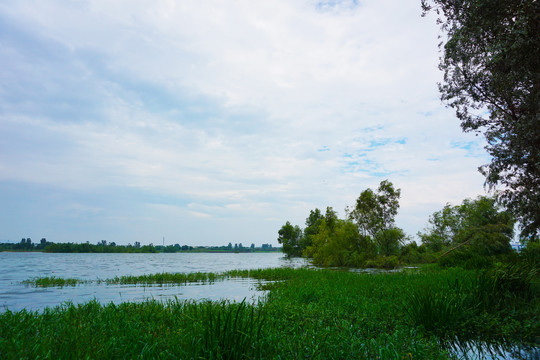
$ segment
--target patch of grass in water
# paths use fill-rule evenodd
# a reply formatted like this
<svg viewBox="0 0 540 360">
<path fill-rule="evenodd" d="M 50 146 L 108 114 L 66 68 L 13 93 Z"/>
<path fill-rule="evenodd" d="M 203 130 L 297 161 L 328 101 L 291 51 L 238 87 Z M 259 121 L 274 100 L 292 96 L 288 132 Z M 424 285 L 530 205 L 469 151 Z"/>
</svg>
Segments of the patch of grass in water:
<svg viewBox="0 0 540 360">
<path fill-rule="evenodd" d="M 103 282 L 109 285 L 112 284 L 142 284 L 146 285 L 153 284 L 182 284 L 198 282 L 205 283 L 210 283 L 223 278 L 220 274 L 212 273 L 197 272 L 195 273 L 161 273 L 149 275 L 131 276 L 123 276 L 105 280 Z"/>
<path fill-rule="evenodd" d="M 89 281 L 72 278 L 60 278 L 54 276 L 50 277 L 40 277 L 27 280 L 23 281 L 22 283 L 28 286 L 41 287 L 54 287 L 75 286 L 81 284 L 85 284 Z"/>
</svg>

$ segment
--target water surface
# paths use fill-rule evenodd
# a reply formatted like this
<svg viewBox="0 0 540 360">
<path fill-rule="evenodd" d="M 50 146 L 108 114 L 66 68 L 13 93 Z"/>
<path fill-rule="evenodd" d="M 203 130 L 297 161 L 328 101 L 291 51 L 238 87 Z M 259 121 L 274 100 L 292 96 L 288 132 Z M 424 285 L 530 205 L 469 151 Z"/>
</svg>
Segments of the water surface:
<svg viewBox="0 0 540 360">
<path fill-rule="evenodd" d="M 256 290 L 257 281 L 252 279 L 235 279 L 220 281 L 210 284 L 166 285 L 162 286 L 120 285 L 109 285 L 93 283 L 74 286 L 40 288 L 24 285 L 22 281 L 38 277 L 53 276 L 63 278 L 74 278 L 82 280 L 101 280 L 128 275 L 140 275 L 167 272 L 175 273 L 208 272 L 220 272 L 237 269 L 251 269 L 277 267 L 299 267 L 308 264 L 302 259 L 286 259 L 282 253 L 211 253 L 97 254 L 22 253 L 0 252 L 0 311 L 10 310 L 17 311 L 22 309 L 41 310 L 46 307 L 55 306 L 66 302 L 81 303 L 96 299 L 103 303 L 129 301 L 142 301 L 149 298 L 164 300 L 169 299 L 217 300 L 224 299 L 239 301 L 244 299 L 255 300 L 264 293 Z"/>
</svg>

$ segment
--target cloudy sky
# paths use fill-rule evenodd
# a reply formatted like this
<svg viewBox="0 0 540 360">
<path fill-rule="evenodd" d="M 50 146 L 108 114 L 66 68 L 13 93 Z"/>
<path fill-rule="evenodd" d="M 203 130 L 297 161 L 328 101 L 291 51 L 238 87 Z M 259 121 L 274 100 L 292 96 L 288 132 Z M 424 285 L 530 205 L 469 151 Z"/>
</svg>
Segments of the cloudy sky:
<svg viewBox="0 0 540 360">
<path fill-rule="evenodd" d="M 484 193 L 482 177 L 476 168 L 489 161 L 481 137 L 463 133 L 452 110 L 441 105 L 436 83 L 442 79 L 438 65 L 438 30 L 433 17 L 422 18 L 419 0 L 318 1 L 304 0 L 241 1 L 134 1 L 1 0 L 0 9 L 0 241 L 19 241 L 23 236 L 57 242 L 95 242 L 105 239 L 122 245 L 135 242 L 161 244 L 163 237 L 168 244 L 208 245 L 277 243 L 277 231 L 287 221 L 303 226 L 310 209 L 332 206 L 341 216 L 365 188 L 375 188 L 386 178 L 403 191 L 397 224 L 412 236 L 425 227 L 429 215 L 449 202 L 455 204 Z"/>
</svg>

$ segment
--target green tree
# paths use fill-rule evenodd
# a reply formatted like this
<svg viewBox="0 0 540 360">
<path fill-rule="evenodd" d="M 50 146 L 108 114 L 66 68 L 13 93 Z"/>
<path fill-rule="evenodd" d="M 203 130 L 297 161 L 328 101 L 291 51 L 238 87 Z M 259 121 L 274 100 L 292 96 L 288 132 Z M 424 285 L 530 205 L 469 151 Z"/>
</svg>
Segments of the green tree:
<svg viewBox="0 0 540 360">
<path fill-rule="evenodd" d="M 331 226 L 325 217 L 320 221 L 317 234 L 313 235 L 313 244 L 305 250 L 305 255 L 313 259 L 313 263 L 324 266 L 350 266 L 355 267 L 362 266 L 364 260 L 373 256 L 373 247 L 369 238 L 359 234 L 357 227 L 352 221 L 330 218 L 332 222 Z"/>
<path fill-rule="evenodd" d="M 400 189 L 395 189 L 392 183 L 387 180 L 383 180 L 380 184 L 376 192 L 368 188 L 362 192 L 356 201 L 356 206 L 352 209 L 346 209 L 349 214 L 349 219 L 356 223 L 360 232 L 364 236 L 370 236 L 377 246 L 378 253 L 385 256 L 394 255 L 399 252 L 399 247 L 405 238 L 404 232 L 395 226 L 395 220 L 399 207 Z"/>
<path fill-rule="evenodd" d="M 363 235 L 370 235 L 373 239 L 382 231 L 388 230 L 394 227 L 395 221 L 399 206 L 400 189 L 395 189 L 392 182 L 385 180 L 380 183 L 377 193 L 370 189 L 367 189 L 362 192 L 356 201 L 356 206 L 352 209 L 347 209 L 350 219 L 354 221 Z"/>
<path fill-rule="evenodd" d="M 380 231 L 375 237 L 375 242 L 379 250 L 379 254 L 386 256 L 396 255 L 400 252 L 400 247 L 406 237 L 404 232 L 402 229 L 395 227 L 394 227 Z"/>
<path fill-rule="evenodd" d="M 463 244 L 467 244 L 471 250 L 480 255 L 494 255 L 510 251 L 510 242 L 513 236 L 515 220 L 510 213 L 499 206 L 494 197 L 479 196 L 476 200 L 466 199 L 459 206 L 452 206 L 448 204 L 440 211 L 434 213 L 430 218 L 428 227 L 425 233 L 418 233 L 423 243 L 432 250 L 439 251 Z"/>
<path fill-rule="evenodd" d="M 446 204 L 442 210 L 434 212 L 429 218 L 428 223 L 429 224 L 424 233 L 420 232 L 418 234 L 423 244 L 429 249 L 434 252 L 438 252 L 449 246 L 454 240 L 456 234 L 462 227 L 462 218 L 460 215 L 458 206 L 451 206 L 450 204 Z"/>
<path fill-rule="evenodd" d="M 520 219 L 522 235 L 537 239 L 540 234 L 540 2 L 536 0 L 421 0 L 424 14 L 434 10 L 438 16 L 438 22 L 447 39 L 441 43 L 442 54 L 439 67 L 444 72 L 444 81 L 439 86 L 442 100 L 455 110 L 464 131 L 482 132 L 487 140 L 486 150 L 491 156 L 491 162 L 479 169 L 486 177 L 486 184 L 491 188 L 499 187 L 498 199 Z"/>
<path fill-rule="evenodd" d="M 302 256 L 302 251 L 300 243 L 302 236 L 302 230 L 297 225 L 293 226 L 288 220 L 278 232 L 278 242 L 283 246 L 283 251 L 287 256 L 292 257 Z"/>
<path fill-rule="evenodd" d="M 315 210 L 311 210 L 309 215 L 305 223 L 306 227 L 304 230 L 304 234 L 302 238 L 301 243 L 302 250 L 306 249 L 313 244 L 313 236 L 318 233 L 321 222 L 324 218 L 320 210 L 317 207 Z"/>
</svg>

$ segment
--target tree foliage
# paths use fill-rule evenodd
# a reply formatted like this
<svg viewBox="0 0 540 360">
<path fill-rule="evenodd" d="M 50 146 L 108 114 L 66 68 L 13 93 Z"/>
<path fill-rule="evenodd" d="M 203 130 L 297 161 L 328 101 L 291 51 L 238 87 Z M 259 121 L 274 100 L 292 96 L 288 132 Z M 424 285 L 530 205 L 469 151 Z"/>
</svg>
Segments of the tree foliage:
<svg viewBox="0 0 540 360">
<path fill-rule="evenodd" d="M 366 266 L 372 258 L 378 257 L 375 266 L 390 266 L 397 266 L 400 249 L 405 235 L 403 231 L 395 226 L 395 219 L 399 205 L 400 190 L 395 188 L 391 182 L 387 180 L 381 182 L 377 190 L 367 189 L 361 193 L 353 209 L 347 209 L 348 219 L 339 219 L 337 214 L 331 207 L 327 207 L 324 216 L 319 209 L 312 210 L 306 221 L 306 226 L 301 243 L 302 255 L 312 259 L 315 264 L 326 266 L 342 266 L 359 267 Z M 389 256 L 393 256 L 392 262 L 386 261 Z"/>
<path fill-rule="evenodd" d="M 362 192 L 356 201 L 356 205 L 352 210 L 348 209 L 350 220 L 356 223 L 361 233 L 365 236 L 370 236 L 377 246 L 378 253 L 385 256 L 394 255 L 398 253 L 400 245 L 405 238 L 404 232 L 400 229 L 395 227 L 395 218 L 397 215 L 399 207 L 400 189 L 395 189 L 392 183 L 387 180 L 383 180 L 376 191 L 368 188 Z"/>
<path fill-rule="evenodd" d="M 429 225 L 425 233 L 418 233 L 423 242 L 431 251 L 441 251 L 464 243 L 468 243 L 469 249 L 480 255 L 494 255 L 507 252 L 511 249 L 509 244 L 512 238 L 515 221 L 512 215 L 498 205 L 495 199 L 490 197 L 481 196 L 474 200 L 466 199 L 460 205 L 454 206 L 447 204 L 443 209 L 432 214 L 429 219 Z"/>
<path fill-rule="evenodd" d="M 352 267 L 359 266 L 365 256 L 366 251 L 372 250 L 372 243 L 359 233 L 355 224 L 347 220 L 336 219 L 331 225 L 325 217 L 321 222 L 319 227 L 319 231 L 313 238 L 313 244 L 306 249 L 306 256 L 312 258 L 315 264 L 326 266 L 348 266 Z"/>
<path fill-rule="evenodd" d="M 356 205 L 352 210 L 348 209 L 349 215 L 349 219 L 353 220 L 364 235 L 369 235 L 374 238 L 382 231 L 390 230 L 394 225 L 399 206 L 400 189 L 395 189 L 392 183 L 387 180 L 383 180 L 375 193 L 372 189 L 367 189 L 362 192 L 356 201 Z"/>
<path fill-rule="evenodd" d="M 293 226 L 288 220 L 278 232 L 278 242 L 282 245 L 284 253 L 289 257 L 300 256 L 302 255 L 302 251 L 300 242 L 302 237 L 302 230 L 297 225 Z"/>
<path fill-rule="evenodd" d="M 444 81 L 439 85 L 442 100 L 455 110 L 464 131 L 483 132 L 487 141 L 486 149 L 493 159 L 479 170 L 486 176 L 486 184 L 491 188 L 499 187 L 498 198 L 519 218 L 523 235 L 537 238 L 540 234 L 540 2 L 536 0 L 421 0 L 424 13 L 435 11 L 440 25 L 447 38 L 441 44 L 442 54 L 439 67 L 444 72 Z"/>
<path fill-rule="evenodd" d="M 301 246 L 303 250 L 307 248 L 313 244 L 313 236 L 319 232 L 319 227 L 324 217 L 321 212 L 317 207 L 315 210 L 311 210 L 309 215 L 305 223 L 306 227 L 304 230 L 304 237 L 303 235 Z"/>
</svg>

